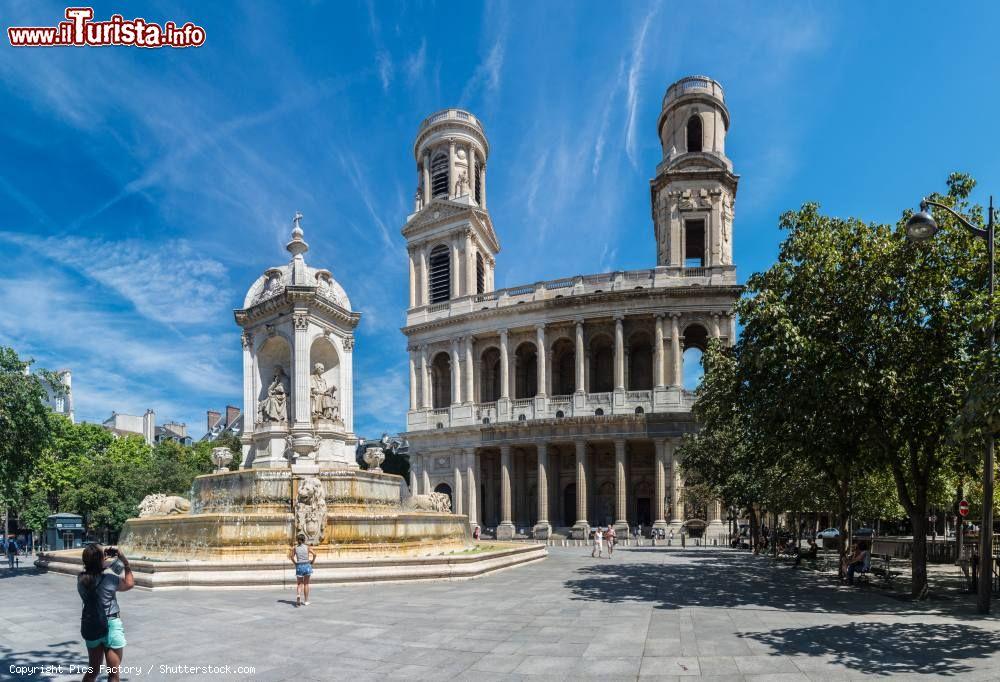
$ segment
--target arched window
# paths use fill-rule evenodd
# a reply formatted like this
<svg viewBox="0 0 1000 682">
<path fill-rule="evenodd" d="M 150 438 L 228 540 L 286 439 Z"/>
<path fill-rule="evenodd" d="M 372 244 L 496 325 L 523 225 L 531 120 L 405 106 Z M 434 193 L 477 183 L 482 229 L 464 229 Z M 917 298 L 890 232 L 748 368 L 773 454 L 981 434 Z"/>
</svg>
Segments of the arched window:
<svg viewBox="0 0 1000 682">
<path fill-rule="evenodd" d="M 611 340 L 606 336 L 601 336 L 591 341 L 590 348 L 590 393 L 605 393 L 614 391 L 614 350 Z"/>
<path fill-rule="evenodd" d="M 575 348 L 573 342 L 568 339 L 564 338 L 559 340 L 553 345 L 552 390 L 553 395 L 570 395 L 576 390 L 575 383 Z"/>
<path fill-rule="evenodd" d="M 651 390 L 653 382 L 652 353 L 652 344 L 648 334 L 644 333 L 637 333 L 630 339 L 628 371 L 628 389 L 634 391 Z"/>
<path fill-rule="evenodd" d="M 431 251 L 429 261 L 429 280 L 430 302 L 432 304 L 449 300 L 451 289 L 451 261 L 449 249 L 444 245 L 438 245 Z"/>
<path fill-rule="evenodd" d="M 485 291 L 485 272 L 484 261 L 481 253 L 477 252 L 476 255 L 476 280 L 477 294 L 483 294 Z"/>
<path fill-rule="evenodd" d="M 694 114 L 689 119 L 687 125 L 687 152 L 699 152 L 703 151 L 703 127 L 700 115 Z"/>
<path fill-rule="evenodd" d="M 538 391 L 537 380 L 537 352 L 534 344 L 530 342 L 520 344 L 515 353 L 515 398 L 521 399 L 535 397 Z"/>
<path fill-rule="evenodd" d="M 493 402 L 498 400 L 501 394 L 500 375 L 500 354 L 498 348 L 492 347 L 485 350 L 481 356 L 480 371 L 480 402 Z"/>
<path fill-rule="evenodd" d="M 431 366 L 432 394 L 432 406 L 436 409 L 440 409 L 449 407 L 451 403 L 451 360 L 447 352 L 442 352 L 435 356 Z"/>
<path fill-rule="evenodd" d="M 481 177 L 482 175 L 481 170 L 477 165 L 473 186 L 474 184 L 474 198 L 477 204 L 482 205 L 481 196 Z"/>
<path fill-rule="evenodd" d="M 698 324 L 693 324 L 683 330 L 683 352 L 682 356 L 683 382 L 684 389 L 691 391 L 695 390 L 700 383 L 703 375 L 702 356 L 708 342 L 708 334 L 705 328 Z"/>
<path fill-rule="evenodd" d="M 433 157 L 431 164 L 431 178 L 432 198 L 436 198 L 440 197 L 447 198 L 449 195 L 449 165 L 448 156 L 442 152 Z"/>
</svg>

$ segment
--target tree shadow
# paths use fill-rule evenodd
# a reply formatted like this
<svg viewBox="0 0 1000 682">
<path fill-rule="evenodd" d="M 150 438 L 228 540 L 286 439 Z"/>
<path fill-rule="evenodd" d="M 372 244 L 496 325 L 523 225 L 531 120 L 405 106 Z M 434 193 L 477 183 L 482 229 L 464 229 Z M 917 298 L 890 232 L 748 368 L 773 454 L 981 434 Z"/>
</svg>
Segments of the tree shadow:
<svg viewBox="0 0 1000 682">
<path fill-rule="evenodd" d="M 81 667 L 86 667 L 88 663 L 87 653 L 84 643 L 81 639 L 53 643 L 34 650 L 16 651 L 0 643 L 0 663 L 2 663 L 2 679 L 37 681 L 57 677 L 64 677 L 69 674 L 76 678 L 82 678 L 83 672 L 77 673 Z M 61 665 L 64 673 L 60 675 L 54 670 L 44 670 L 42 666 L 51 666 L 53 669 Z M 75 670 L 69 670 L 69 666 L 76 666 Z"/>
<path fill-rule="evenodd" d="M 950 676 L 973 672 L 976 668 L 963 661 L 989 658 L 1000 650 L 1000 634 L 964 624 L 879 623 L 865 622 L 839 625 L 824 625 L 800 628 L 791 628 L 739 635 L 771 646 L 776 654 L 822 656 L 823 660 L 870 674 L 891 675 L 914 673 Z"/>
<path fill-rule="evenodd" d="M 16 569 L 10 569 L 5 566 L 0 571 L 0 580 L 22 577 L 32 577 L 41 575 L 45 572 L 33 566 L 20 568 Z"/>
<path fill-rule="evenodd" d="M 768 559 L 730 550 L 653 548 L 632 548 L 618 551 L 635 555 L 672 554 L 685 557 L 683 563 L 641 562 L 601 562 L 579 569 L 577 574 L 585 577 L 565 581 L 565 585 L 572 591 L 574 599 L 620 603 L 632 602 L 653 603 L 655 608 L 674 609 L 697 606 L 730 608 L 739 607 L 755 607 L 802 612 L 925 614 L 938 612 L 945 604 L 909 603 L 890 598 L 874 590 L 843 587 L 833 579 L 817 578 L 816 573 L 772 565 Z M 962 604 L 952 604 L 960 611 Z"/>
</svg>

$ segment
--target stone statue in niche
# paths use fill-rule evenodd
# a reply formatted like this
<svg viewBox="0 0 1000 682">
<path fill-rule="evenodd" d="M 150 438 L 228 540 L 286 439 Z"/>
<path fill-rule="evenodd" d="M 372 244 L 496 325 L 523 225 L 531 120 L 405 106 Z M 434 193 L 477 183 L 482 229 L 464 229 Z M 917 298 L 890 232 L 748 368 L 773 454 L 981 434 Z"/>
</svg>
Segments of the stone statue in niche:
<svg viewBox="0 0 1000 682">
<path fill-rule="evenodd" d="M 273 378 L 268 388 L 266 397 L 259 404 L 259 423 L 273 422 L 284 423 L 288 421 L 288 403 L 287 398 L 289 390 L 288 380 L 281 365 L 276 365 L 274 371 Z"/>
<path fill-rule="evenodd" d="M 315 363 L 313 373 L 310 380 L 310 389 L 312 400 L 312 415 L 314 419 L 320 419 L 334 421 L 340 421 L 340 410 L 339 401 L 336 396 L 336 386 L 328 385 L 323 375 L 325 368 L 322 363 Z"/>
<path fill-rule="evenodd" d="M 468 174 L 463 170 L 459 175 L 456 181 L 454 191 L 454 197 L 463 196 L 468 194 L 469 188 Z"/>
<path fill-rule="evenodd" d="M 307 543 L 311 545 L 320 544 L 325 526 L 327 507 L 325 497 L 325 491 L 322 481 L 315 477 L 302 478 L 299 484 L 295 508 L 295 515 L 297 531 L 305 534 Z"/>
</svg>

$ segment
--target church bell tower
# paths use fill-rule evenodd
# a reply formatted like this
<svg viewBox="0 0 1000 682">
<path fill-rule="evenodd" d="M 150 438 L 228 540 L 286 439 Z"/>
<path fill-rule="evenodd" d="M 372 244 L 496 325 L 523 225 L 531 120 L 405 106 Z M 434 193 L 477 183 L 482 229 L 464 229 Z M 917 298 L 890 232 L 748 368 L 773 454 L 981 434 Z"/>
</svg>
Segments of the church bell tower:
<svg viewBox="0 0 1000 682">
<path fill-rule="evenodd" d="M 684 268 L 715 268 L 732 265 L 732 233 L 735 199 L 739 177 L 733 173 L 733 165 L 725 153 L 725 141 L 730 119 L 721 84 L 704 76 L 690 76 L 673 83 L 667 90 L 658 121 L 658 131 L 664 156 L 651 183 L 651 201 L 657 247 L 657 265 Z"/>
<path fill-rule="evenodd" d="M 425 311 L 427 307 L 492 292 L 494 285 L 495 258 L 500 248 L 487 208 L 486 183 L 486 164 L 490 149 L 482 123 L 472 113 L 459 109 L 446 109 L 431 115 L 421 123 L 413 148 L 417 174 L 417 186 L 414 209 L 402 230 L 409 254 L 410 312 Z"/>
</svg>

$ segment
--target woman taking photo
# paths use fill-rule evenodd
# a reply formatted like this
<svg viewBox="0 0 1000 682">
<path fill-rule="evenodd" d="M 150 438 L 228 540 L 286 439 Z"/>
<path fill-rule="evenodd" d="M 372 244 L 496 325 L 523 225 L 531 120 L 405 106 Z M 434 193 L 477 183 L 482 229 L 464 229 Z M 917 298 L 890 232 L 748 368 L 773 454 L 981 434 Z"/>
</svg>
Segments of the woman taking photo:
<svg viewBox="0 0 1000 682">
<path fill-rule="evenodd" d="M 297 536 L 297 544 L 289 552 L 289 558 L 295 566 L 296 572 L 296 607 L 303 605 L 309 605 L 309 587 L 312 570 L 312 565 L 316 559 L 316 555 L 312 548 L 305 543 L 306 537 L 301 531 Z"/>
<path fill-rule="evenodd" d="M 81 632 L 88 650 L 89 670 L 83 678 L 85 682 L 96 680 L 103 664 L 108 667 L 108 682 L 118 682 L 121 662 L 126 641 L 116 594 L 132 589 L 135 581 L 127 559 L 116 547 L 105 548 L 95 543 L 85 546 L 82 557 L 84 568 L 78 578 L 78 591 L 83 602 Z"/>
</svg>

